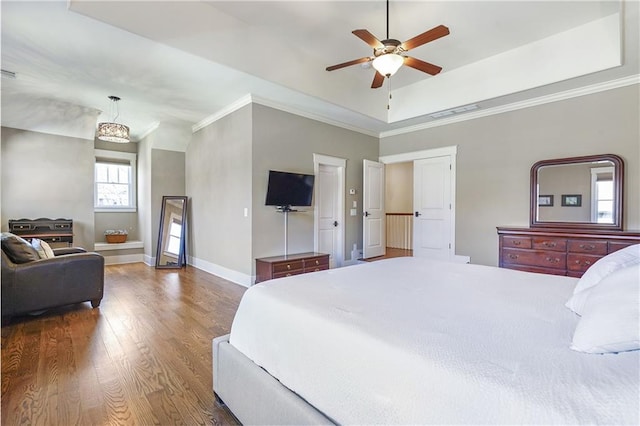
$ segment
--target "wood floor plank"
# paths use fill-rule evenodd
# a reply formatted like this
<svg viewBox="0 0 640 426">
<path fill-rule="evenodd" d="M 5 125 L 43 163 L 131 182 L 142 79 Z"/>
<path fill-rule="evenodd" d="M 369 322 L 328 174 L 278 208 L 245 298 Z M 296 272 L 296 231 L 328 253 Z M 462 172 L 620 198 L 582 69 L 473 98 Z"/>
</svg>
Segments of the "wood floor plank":
<svg viewBox="0 0 640 426">
<path fill-rule="evenodd" d="M 160 270 L 140 264 L 106 266 L 105 271 L 105 296 L 99 308 L 93 310 L 87 302 L 48 311 L 38 316 L 24 316 L 13 319 L 2 326 L 1 381 L 1 425 L 29 424 L 50 425 L 205 424 L 238 424 L 229 412 L 215 405 L 212 388 L 211 339 L 228 332 L 244 288 L 191 267 L 180 270 Z"/>
</svg>

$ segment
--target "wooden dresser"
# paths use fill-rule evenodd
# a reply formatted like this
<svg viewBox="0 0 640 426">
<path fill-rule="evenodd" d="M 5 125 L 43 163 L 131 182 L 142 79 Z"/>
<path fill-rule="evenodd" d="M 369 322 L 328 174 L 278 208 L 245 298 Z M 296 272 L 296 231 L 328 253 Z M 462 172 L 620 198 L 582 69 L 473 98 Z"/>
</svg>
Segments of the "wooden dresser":
<svg viewBox="0 0 640 426">
<path fill-rule="evenodd" d="M 544 228 L 520 228 L 498 227 L 499 243 L 499 267 L 541 273 L 579 277 L 597 260 L 610 253 L 633 244 L 640 244 L 640 232 L 576 230 Z"/>
<path fill-rule="evenodd" d="M 261 258 L 256 259 L 256 283 L 272 279 L 277 278 L 329 269 L 329 254 L 310 252 L 304 253 L 294 254 L 283 256 L 277 256 Z"/>
</svg>

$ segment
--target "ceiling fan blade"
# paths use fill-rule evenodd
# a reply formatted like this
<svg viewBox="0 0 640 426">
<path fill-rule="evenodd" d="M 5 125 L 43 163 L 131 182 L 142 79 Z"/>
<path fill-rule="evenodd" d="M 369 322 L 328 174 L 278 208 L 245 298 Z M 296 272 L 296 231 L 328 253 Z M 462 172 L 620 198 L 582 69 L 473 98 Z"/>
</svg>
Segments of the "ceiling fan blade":
<svg viewBox="0 0 640 426">
<path fill-rule="evenodd" d="M 381 87 L 384 81 L 384 76 L 378 72 L 376 71 L 371 87 L 372 88 L 377 88 Z"/>
<path fill-rule="evenodd" d="M 411 67 L 418 70 L 422 71 L 431 75 L 436 75 L 443 69 L 440 67 L 427 62 L 425 62 L 415 58 L 406 56 L 404 59 L 404 65 Z"/>
<path fill-rule="evenodd" d="M 364 57 L 362 58 L 343 63 L 331 66 L 326 68 L 326 71 L 331 71 L 342 68 L 362 63 L 371 61 L 373 59 L 370 57 Z"/>
<path fill-rule="evenodd" d="M 384 47 L 383 43 L 367 30 L 365 29 L 358 29 L 351 32 L 365 42 L 374 49 L 382 48 Z"/>
<path fill-rule="evenodd" d="M 400 44 L 400 48 L 406 51 L 410 50 L 429 42 L 445 36 L 450 33 L 448 27 L 442 25 L 433 28 Z"/>
</svg>

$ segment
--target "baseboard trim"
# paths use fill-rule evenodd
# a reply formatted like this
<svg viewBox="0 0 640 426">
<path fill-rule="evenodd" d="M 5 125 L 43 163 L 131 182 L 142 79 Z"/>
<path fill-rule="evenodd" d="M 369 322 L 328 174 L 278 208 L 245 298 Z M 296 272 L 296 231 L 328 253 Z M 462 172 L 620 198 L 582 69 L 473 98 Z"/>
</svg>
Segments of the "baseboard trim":
<svg viewBox="0 0 640 426">
<path fill-rule="evenodd" d="M 129 255 L 103 256 L 105 260 L 105 265 L 111 265 L 122 264 L 135 263 L 144 262 L 143 254 L 131 254 Z"/>
<path fill-rule="evenodd" d="M 254 277 L 213 263 L 189 256 L 188 259 L 188 264 L 196 268 L 212 274 L 247 288 L 251 286 L 254 279 Z"/>
</svg>

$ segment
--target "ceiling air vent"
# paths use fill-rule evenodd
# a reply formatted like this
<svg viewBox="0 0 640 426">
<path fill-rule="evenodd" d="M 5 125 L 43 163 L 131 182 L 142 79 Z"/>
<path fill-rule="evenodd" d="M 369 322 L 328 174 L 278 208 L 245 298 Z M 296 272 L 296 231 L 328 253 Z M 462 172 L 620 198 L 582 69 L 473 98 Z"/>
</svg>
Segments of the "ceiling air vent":
<svg viewBox="0 0 640 426">
<path fill-rule="evenodd" d="M 451 109 L 431 114 L 429 116 L 433 118 L 439 118 L 456 114 L 458 114 L 466 112 L 473 110 L 478 109 L 478 107 L 475 103 L 470 105 L 464 106 Z"/>
</svg>

